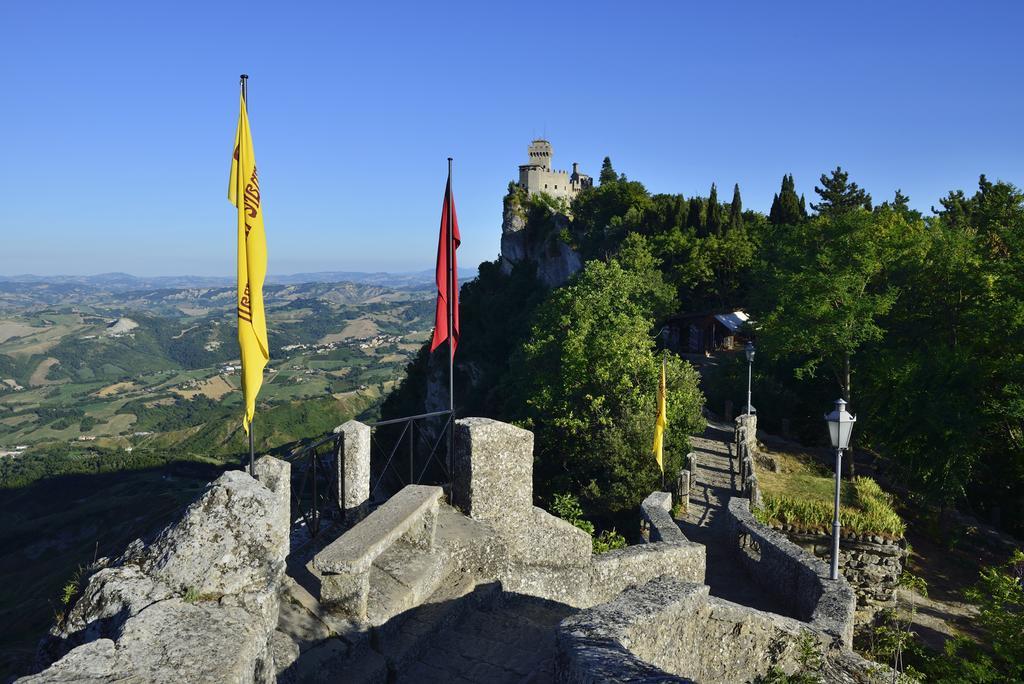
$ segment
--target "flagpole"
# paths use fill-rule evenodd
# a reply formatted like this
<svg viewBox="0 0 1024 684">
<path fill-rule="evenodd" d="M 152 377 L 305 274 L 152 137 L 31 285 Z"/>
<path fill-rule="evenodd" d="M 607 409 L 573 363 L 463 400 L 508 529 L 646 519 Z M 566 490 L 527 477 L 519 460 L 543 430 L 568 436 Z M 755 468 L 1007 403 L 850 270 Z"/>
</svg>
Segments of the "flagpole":
<svg viewBox="0 0 1024 684">
<path fill-rule="evenodd" d="M 664 441 L 665 437 L 663 432 L 662 441 L 662 491 L 665 491 L 665 471 L 664 464 L 665 460 L 664 455 Z M 667 349 L 663 349 L 662 362 L 662 377 L 665 378 L 665 383 L 664 391 L 667 396 L 667 380 L 665 376 L 665 367 L 667 355 Z M 667 402 L 667 398 L 664 400 Z"/>
<path fill-rule="evenodd" d="M 250 421 L 248 425 L 249 459 L 249 473 L 251 477 L 255 477 L 254 470 L 254 421 Z M 248 75 L 244 73 L 240 75 L 240 82 L 242 99 L 245 104 L 247 110 L 247 83 Z M 243 411 L 246 410 L 243 401 Z M 244 379 L 244 371 L 243 376 Z"/>
<path fill-rule="evenodd" d="M 449 473 L 454 484 L 454 411 L 453 375 L 454 371 L 454 296 L 454 272 L 453 261 L 454 257 L 453 214 L 454 204 L 452 198 L 453 194 L 452 183 L 452 157 L 448 157 L 448 186 L 446 214 L 447 218 L 446 230 L 447 234 L 447 265 L 448 269 L 447 304 L 449 362 L 449 409 L 450 413 L 449 450 Z"/>
</svg>

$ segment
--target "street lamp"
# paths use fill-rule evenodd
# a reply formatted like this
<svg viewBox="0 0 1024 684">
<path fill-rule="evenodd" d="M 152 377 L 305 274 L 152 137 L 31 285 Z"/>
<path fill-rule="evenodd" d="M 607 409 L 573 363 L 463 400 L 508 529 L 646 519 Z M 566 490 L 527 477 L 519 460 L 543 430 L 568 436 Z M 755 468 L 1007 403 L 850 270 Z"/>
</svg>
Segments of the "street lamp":
<svg viewBox="0 0 1024 684">
<path fill-rule="evenodd" d="M 841 462 L 843 450 L 848 448 L 856 417 L 846 411 L 846 402 L 841 398 L 835 401 L 835 408 L 833 412 L 825 416 L 829 429 L 832 446 L 836 449 L 835 476 L 834 514 L 833 525 L 833 543 L 830 579 L 838 580 L 839 544 L 840 525 L 839 518 Z"/>
<path fill-rule="evenodd" d="M 748 416 L 752 415 L 751 392 L 752 366 L 755 354 L 755 348 L 752 342 L 748 341 L 745 347 L 745 353 L 748 364 L 748 390 L 747 413 Z"/>
</svg>

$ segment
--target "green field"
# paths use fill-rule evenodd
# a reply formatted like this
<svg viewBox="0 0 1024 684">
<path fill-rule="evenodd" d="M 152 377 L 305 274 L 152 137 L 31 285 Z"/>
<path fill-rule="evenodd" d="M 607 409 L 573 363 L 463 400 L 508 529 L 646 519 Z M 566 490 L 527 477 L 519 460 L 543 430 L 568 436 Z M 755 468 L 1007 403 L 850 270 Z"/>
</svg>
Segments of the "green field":
<svg viewBox="0 0 1024 684">
<path fill-rule="evenodd" d="M 248 448 L 240 423 L 241 398 L 235 323 L 230 316 L 231 289 L 112 293 L 76 293 L 42 308 L 6 306 L 0 287 L 0 541 L 8 551 L 0 561 L 0 679 L 24 670 L 60 605 L 60 590 L 79 567 L 100 556 L 120 553 L 128 542 L 168 522 L 224 468 L 237 466 Z M 375 417 L 381 402 L 428 336 L 433 314 L 432 293 L 339 283 L 312 283 L 268 288 L 267 301 L 271 359 L 258 401 L 255 434 L 259 451 L 279 454 L 350 419 Z"/>
</svg>

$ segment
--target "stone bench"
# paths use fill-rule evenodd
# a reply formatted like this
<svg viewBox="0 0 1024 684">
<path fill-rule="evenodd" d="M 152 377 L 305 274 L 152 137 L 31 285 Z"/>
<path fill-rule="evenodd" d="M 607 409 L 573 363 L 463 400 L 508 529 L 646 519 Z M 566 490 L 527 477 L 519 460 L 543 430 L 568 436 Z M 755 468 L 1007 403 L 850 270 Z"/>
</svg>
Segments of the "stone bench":
<svg viewBox="0 0 1024 684">
<path fill-rule="evenodd" d="M 397 542 L 429 550 L 433 548 L 438 510 L 443 491 L 439 486 L 408 485 L 372 513 L 317 554 L 313 562 L 315 569 L 322 575 L 321 588 L 321 603 L 327 607 L 338 608 L 359 620 L 365 620 L 370 586 L 370 570 L 375 560 Z"/>
</svg>

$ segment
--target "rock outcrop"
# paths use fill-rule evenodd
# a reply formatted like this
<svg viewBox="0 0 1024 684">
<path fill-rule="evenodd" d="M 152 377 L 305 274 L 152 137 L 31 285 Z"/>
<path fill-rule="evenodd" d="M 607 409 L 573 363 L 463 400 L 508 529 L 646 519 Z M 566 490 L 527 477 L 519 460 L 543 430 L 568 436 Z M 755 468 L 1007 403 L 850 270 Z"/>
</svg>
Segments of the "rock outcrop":
<svg viewBox="0 0 1024 684">
<path fill-rule="evenodd" d="M 270 639 L 278 620 L 278 594 L 289 549 L 290 465 L 266 456 L 256 463 L 256 479 L 241 471 L 230 471 L 217 478 L 177 522 L 165 528 L 149 546 L 137 539 L 116 561 L 101 560 L 63 621 L 53 629 L 40 648 L 38 664 L 46 670 L 18 681 L 35 683 L 77 681 L 102 682 L 180 682 L 184 681 L 259 682 L 273 681 L 275 671 Z"/>
<path fill-rule="evenodd" d="M 563 214 L 553 213 L 549 216 L 545 230 L 528 226 L 526 214 L 525 199 L 521 192 L 511 191 L 504 200 L 501 245 L 501 266 L 504 273 L 508 275 L 516 264 L 531 263 L 536 267 L 537 278 L 548 287 L 558 287 L 582 269 L 582 257 L 560 237 L 568 231 L 569 219 Z"/>
</svg>

